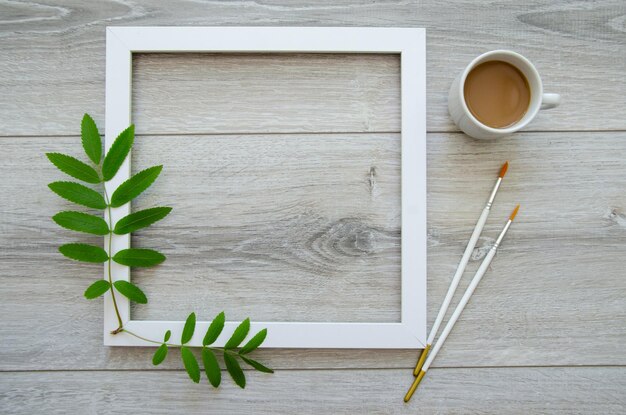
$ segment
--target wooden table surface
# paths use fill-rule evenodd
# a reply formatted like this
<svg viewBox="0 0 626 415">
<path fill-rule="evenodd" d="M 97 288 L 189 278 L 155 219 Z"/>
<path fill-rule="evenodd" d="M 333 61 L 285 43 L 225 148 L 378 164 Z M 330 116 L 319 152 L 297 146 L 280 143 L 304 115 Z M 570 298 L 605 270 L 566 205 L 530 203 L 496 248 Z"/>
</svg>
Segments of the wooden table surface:
<svg viewBox="0 0 626 415">
<path fill-rule="evenodd" d="M 43 0 L 36 2 L 0 1 L 0 316 L 0 412 L 4 414 L 129 413 L 332 413 L 625 413 L 626 400 L 626 4 L 622 0 L 549 2 L 397 1 L 115 1 Z M 80 154 L 80 118 L 88 111 L 104 131 L 105 29 L 107 25 L 407 26 L 427 28 L 428 174 L 428 319 L 430 327 L 500 164 L 509 159 L 510 170 L 468 269 L 474 271 L 515 202 L 523 204 L 518 219 L 423 385 L 408 406 L 402 402 L 417 354 L 415 350 L 262 350 L 257 357 L 277 370 L 273 376 L 246 371 L 249 381 L 244 392 L 227 380 L 219 390 L 189 382 L 175 351 L 159 370 L 151 365 L 152 348 L 111 348 L 102 346 L 102 302 L 82 299 L 83 289 L 101 273 L 101 267 L 77 264 L 61 257 L 56 248 L 76 237 L 53 224 L 49 216 L 71 206 L 48 191 L 46 183 L 63 178 L 43 156 L 48 151 Z M 166 204 L 175 207 L 168 219 L 133 236 L 133 245 L 160 248 L 169 260 L 159 268 L 133 273 L 133 280 L 145 289 L 151 303 L 131 310 L 138 319 L 183 319 L 193 309 L 204 320 L 223 309 L 231 319 L 329 321 L 398 321 L 400 304 L 399 59 L 391 55 L 184 55 L 137 55 L 134 60 L 133 117 L 138 133 L 133 169 L 163 163 L 165 171 L 155 185 L 137 200 L 136 207 Z M 495 142 L 478 142 L 460 133 L 447 116 L 446 98 L 451 81 L 475 55 L 499 48 L 516 50 L 535 62 L 547 91 L 562 94 L 562 106 L 542 113 L 520 134 Z"/>
</svg>

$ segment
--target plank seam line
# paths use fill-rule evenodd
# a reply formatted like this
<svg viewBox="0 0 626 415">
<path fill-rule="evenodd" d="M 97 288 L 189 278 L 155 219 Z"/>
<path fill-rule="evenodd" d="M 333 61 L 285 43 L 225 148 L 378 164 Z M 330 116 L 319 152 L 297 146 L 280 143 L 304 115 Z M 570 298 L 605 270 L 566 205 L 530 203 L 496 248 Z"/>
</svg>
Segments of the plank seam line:
<svg viewBox="0 0 626 415">
<path fill-rule="evenodd" d="M 434 366 L 430 369 L 441 370 L 463 370 L 486 369 L 558 369 L 562 368 L 573 369 L 598 368 L 626 368 L 626 365 L 607 365 L 601 364 L 599 365 L 544 365 L 522 366 L 468 366 L 458 367 L 448 366 L 438 367 Z M 40 369 L 8 370 L 0 370 L 0 373 L 51 373 L 94 372 L 184 372 L 184 368 L 162 369 L 154 369 L 150 368 L 148 369 Z M 414 368 L 408 366 L 406 367 L 391 367 L 369 368 L 295 368 L 273 369 L 277 371 L 371 371 L 394 370 L 409 370 Z M 255 370 L 246 368 L 245 371 L 252 372 Z"/>
<path fill-rule="evenodd" d="M 349 135 L 400 134 L 400 131 L 340 131 L 338 132 L 237 132 L 205 133 L 198 132 L 190 133 L 148 133 L 136 134 L 137 137 L 146 136 L 195 136 L 199 137 L 206 136 L 257 136 L 280 135 L 286 136 L 291 135 Z M 625 133 L 626 129 L 608 130 L 543 130 L 521 131 L 524 134 L 556 134 L 571 133 L 575 134 L 594 133 Z M 19 139 L 34 138 L 50 138 L 54 137 L 61 138 L 68 138 L 81 137 L 77 134 L 46 134 L 40 135 L 29 134 L 25 135 L 0 135 L 0 139 L 19 138 Z M 464 134 L 460 131 L 438 130 L 428 130 L 426 134 Z"/>
</svg>

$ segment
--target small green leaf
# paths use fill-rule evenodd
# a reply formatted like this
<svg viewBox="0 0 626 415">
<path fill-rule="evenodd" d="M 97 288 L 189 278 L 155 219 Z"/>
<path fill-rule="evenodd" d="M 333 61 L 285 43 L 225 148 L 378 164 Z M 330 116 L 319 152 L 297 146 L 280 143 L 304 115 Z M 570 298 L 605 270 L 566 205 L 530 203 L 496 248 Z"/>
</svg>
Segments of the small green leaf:
<svg viewBox="0 0 626 415">
<path fill-rule="evenodd" d="M 261 345 L 265 339 L 267 335 L 267 329 L 262 329 L 251 339 L 243 346 L 239 352 L 241 354 L 247 354 L 253 351 Z"/>
<path fill-rule="evenodd" d="M 100 183 L 100 179 L 97 172 L 93 168 L 77 159 L 73 157 L 59 153 L 46 153 L 46 155 L 51 162 L 61 171 L 77 179 L 93 184 Z"/>
<path fill-rule="evenodd" d="M 220 385 L 221 381 L 221 371 L 217 360 L 214 354 L 210 349 L 203 347 L 202 350 L 202 358 L 205 371 L 208 379 L 212 386 L 216 388 Z"/>
<path fill-rule="evenodd" d="M 232 336 L 227 342 L 224 347 L 226 349 L 232 349 L 238 347 L 247 335 L 249 331 L 250 325 L 250 321 L 248 317 L 236 328 Z"/>
<path fill-rule="evenodd" d="M 224 312 L 220 312 L 214 319 L 209 327 L 205 336 L 203 340 L 203 345 L 207 346 L 215 342 L 215 341 L 219 336 L 223 329 L 225 321 L 225 316 Z"/>
<path fill-rule="evenodd" d="M 166 342 L 170 339 L 171 335 L 171 331 L 169 330 L 167 330 L 164 336 L 164 342 Z"/>
<path fill-rule="evenodd" d="M 147 304 L 147 298 L 143 292 L 135 285 L 127 281 L 123 280 L 118 280 L 113 283 L 118 292 L 119 292 L 130 300 L 140 304 Z"/>
<path fill-rule="evenodd" d="M 129 249 L 121 250 L 112 257 L 114 261 L 122 265 L 137 267 L 148 267 L 156 265 L 162 262 L 166 259 L 164 255 L 156 251 L 148 249 L 130 248 Z"/>
<path fill-rule="evenodd" d="M 63 198 L 74 203 L 91 208 L 98 209 L 102 209 L 106 208 L 106 203 L 101 194 L 87 187 L 77 183 L 63 181 L 59 181 L 48 184 L 49 188 L 58 195 Z"/>
<path fill-rule="evenodd" d="M 185 323 L 181 338 L 181 344 L 185 344 L 189 342 L 193 336 L 195 329 L 196 319 L 196 315 L 192 312 L 188 317 Z"/>
<path fill-rule="evenodd" d="M 129 153 L 132 147 L 134 139 L 134 125 L 131 125 L 120 133 L 105 156 L 103 163 L 102 170 L 103 176 L 105 181 L 108 181 L 112 179 L 118 171 Z"/>
<path fill-rule="evenodd" d="M 156 366 L 163 362 L 166 357 L 168 352 L 168 348 L 166 344 L 162 343 L 157 349 L 153 356 L 152 363 Z"/>
<path fill-rule="evenodd" d="M 162 170 L 162 166 L 154 166 L 138 173 L 127 180 L 116 189 L 111 198 L 111 207 L 119 207 L 127 203 L 136 197 L 148 188 L 156 179 Z"/>
<path fill-rule="evenodd" d="M 105 280 L 98 280 L 88 287 L 84 293 L 85 298 L 90 299 L 94 299 L 101 296 L 109 290 L 111 286 L 109 282 Z"/>
<path fill-rule="evenodd" d="M 200 369 L 197 361 L 192 351 L 188 348 L 183 346 L 181 349 L 181 355 L 184 366 L 189 376 L 194 383 L 199 383 L 200 377 Z"/>
<path fill-rule="evenodd" d="M 98 235 L 104 235 L 109 233 L 109 229 L 107 223 L 100 217 L 80 212 L 72 211 L 62 211 L 51 218 L 60 226 L 71 230 Z"/>
<path fill-rule="evenodd" d="M 237 385 L 241 387 L 241 388 L 245 388 L 246 381 L 244 373 L 236 358 L 235 358 L 226 352 L 224 352 L 224 360 L 228 371 L 230 375 Z"/>
<path fill-rule="evenodd" d="M 102 263 L 108 260 L 109 256 L 105 250 L 99 247 L 91 245 L 79 243 L 69 243 L 71 244 L 66 244 L 59 247 L 59 251 L 66 257 L 79 261 L 97 263 Z"/>
<path fill-rule="evenodd" d="M 102 143 L 100 135 L 94 120 L 88 114 L 84 114 L 81 124 L 81 132 L 82 144 L 86 154 L 95 164 L 99 164 L 102 156 Z"/>
<path fill-rule="evenodd" d="M 273 370 L 250 358 L 245 356 L 240 356 L 245 363 L 246 363 L 258 371 L 266 373 L 274 373 L 274 371 Z"/>
<path fill-rule="evenodd" d="M 162 219 L 169 214 L 172 209 L 171 207 L 156 207 L 135 212 L 119 220 L 116 224 L 113 233 L 120 235 L 127 234 L 146 227 Z"/>
</svg>

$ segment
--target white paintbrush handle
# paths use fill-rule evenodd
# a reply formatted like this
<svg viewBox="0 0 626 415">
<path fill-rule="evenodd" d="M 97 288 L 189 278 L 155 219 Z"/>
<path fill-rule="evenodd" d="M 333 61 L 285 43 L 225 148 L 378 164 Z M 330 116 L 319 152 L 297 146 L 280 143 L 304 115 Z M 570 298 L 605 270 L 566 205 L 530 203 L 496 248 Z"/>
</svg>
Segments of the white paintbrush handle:
<svg viewBox="0 0 626 415">
<path fill-rule="evenodd" d="M 427 340 L 427 344 L 432 344 L 446 313 L 457 288 L 477 242 L 481 234 L 490 212 L 490 204 L 484 208 L 476 224 L 476 225 L 457 268 L 435 321 L 432 327 Z"/>
<path fill-rule="evenodd" d="M 426 372 L 429 368 L 455 324 L 483 276 L 486 272 L 496 252 L 497 245 L 494 245 L 489 251 L 464 294 L 450 319 L 446 325 L 441 335 L 434 346 L 422 368 L 422 371 Z"/>
</svg>

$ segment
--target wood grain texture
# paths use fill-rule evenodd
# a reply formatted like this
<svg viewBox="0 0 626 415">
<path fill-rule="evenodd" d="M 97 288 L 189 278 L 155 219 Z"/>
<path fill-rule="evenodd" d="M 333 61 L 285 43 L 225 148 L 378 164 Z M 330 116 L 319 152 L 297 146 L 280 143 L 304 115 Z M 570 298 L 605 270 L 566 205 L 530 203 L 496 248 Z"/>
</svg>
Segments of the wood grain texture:
<svg viewBox="0 0 626 415">
<path fill-rule="evenodd" d="M 387 0 L 383 1 L 161 1 L 0 0 L 0 183 L 0 412 L 5 414 L 60 413 L 416 413 L 624 413 L 626 319 L 624 274 L 626 237 L 626 83 L 626 4 L 621 0 L 550 2 L 500 2 Z M 474 272 L 515 202 L 523 205 L 518 219 L 411 405 L 401 404 L 417 354 L 412 350 L 260 350 L 255 356 L 279 371 L 271 376 L 248 372 L 249 387 L 243 392 L 227 381 L 219 391 L 189 382 L 175 349 L 159 371 L 149 363 L 154 348 L 107 348 L 102 345 L 102 302 L 83 300 L 82 291 L 101 274 L 101 266 L 83 265 L 61 258 L 57 246 L 75 237 L 57 228 L 48 217 L 71 206 L 51 193 L 45 185 L 62 177 L 45 159 L 43 151 L 79 152 L 79 121 L 85 111 L 91 113 L 104 131 L 104 28 L 109 25 L 407 26 L 427 28 L 428 173 L 428 309 L 430 326 L 500 164 L 507 158 L 512 165 L 467 272 Z M 152 229 L 136 234 L 133 244 L 161 249 L 169 258 L 163 266 L 132 276 L 149 293 L 150 304 L 133 310 L 136 316 L 182 318 L 192 309 L 206 317 L 224 308 L 231 318 L 395 321 L 399 308 L 399 151 L 398 57 L 375 55 L 138 55 L 135 60 L 134 116 L 140 135 L 134 155 L 135 169 L 163 162 L 164 174 L 136 205 L 172 204 L 172 215 Z M 524 134 L 496 142 L 476 142 L 457 133 L 447 114 L 446 95 L 453 78 L 477 54 L 496 48 L 514 49 L 532 59 L 542 75 L 546 91 L 562 93 L 562 106 L 539 115 Z M 80 238 L 100 244 L 102 238 Z"/>
<path fill-rule="evenodd" d="M 160 270 L 154 269 L 138 272 L 136 281 L 142 282 L 162 308 L 136 308 L 137 319 L 185 319 L 190 306 L 206 316 L 213 316 L 234 303 L 241 305 L 231 318 L 242 319 L 249 315 L 260 321 L 400 321 L 400 140 L 398 134 L 388 135 L 303 135 L 180 137 L 148 137 L 139 139 L 134 155 L 136 171 L 148 167 L 146 162 L 170 165 L 167 176 L 137 204 L 137 209 L 164 201 L 171 202 L 180 215 L 169 218 L 166 224 L 171 230 L 155 228 L 133 236 L 138 247 L 156 239 L 167 240 L 173 259 Z M 160 272 L 171 277 L 168 290 L 161 289 Z M 190 286 L 208 288 L 190 301 Z"/>
<path fill-rule="evenodd" d="M 164 176 L 138 200 L 137 208 L 168 202 L 175 208 L 171 216 L 151 229 L 136 234 L 135 245 L 158 248 L 168 255 L 168 262 L 153 271 L 134 273 L 134 280 L 146 290 L 152 302 L 133 311 L 141 318 L 184 318 L 192 309 L 205 318 L 225 309 L 232 319 L 312 317 L 331 320 L 377 318 L 391 321 L 398 312 L 393 283 L 397 283 L 398 222 L 397 135 L 322 135 L 218 136 L 152 136 L 139 138 L 133 155 L 136 169 L 164 162 Z M 477 142 L 459 134 L 428 134 L 429 319 L 431 323 L 501 162 L 507 158 L 511 166 L 461 289 L 467 282 L 515 203 L 523 204 L 518 220 L 435 364 L 439 367 L 545 365 L 626 365 L 621 349 L 626 335 L 622 246 L 625 242 L 626 135 L 622 133 L 528 133 L 495 143 Z M 46 137 L 23 140 L 4 139 L 0 173 L 13 180 L 2 182 L 2 227 L 0 273 L 3 288 L 0 308 L 7 319 L 0 331 L 3 369 L 150 368 L 151 349 L 104 348 L 101 344 L 101 303 L 82 300 L 82 290 L 102 272 L 99 266 L 80 265 L 61 258 L 55 247 L 73 237 L 50 222 L 49 216 L 70 206 L 45 189 L 46 182 L 62 178 L 42 155 L 42 150 L 78 152 L 79 137 Z M 260 352 L 259 356 L 278 368 L 411 367 L 415 351 L 283 351 Z M 66 329 L 76 334 L 81 342 L 68 340 Z M 343 272 L 348 283 L 334 281 Z M 308 289 L 319 302 L 301 293 Z M 352 298 L 353 289 L 365 298 Z M 376 165 L 374 181 L 368 173 Z M 376 287 L 385 295 L 372 295 Z M 288 146 L 297 138 L 299 146 Z"/>
<path fill-rule="evenodd" d="M 193 133 L 244 133 L 273 132 L 400 131 L 400 55 L 330 54 L 171 54 L 137 54 L 133 61 L 133 75 L 132 118 L 140 133 L 160 134 Z"/>
<path fill-rule="evenodd" d="M 626 408 L 626 400 L 623 392 L 626 387 L 626 370 L 622 368 L 499 368 L 495 369 L 432 369 L 409 405 L 403 404 L 402 397 L 413 376 L 407 370 L 283 371 L 270 375 L 247 372 L 248 384 L 243 392 L 227 378 L 216 392 L 203 380 L 200 385 L 192 385 L 184 372 L 161 371 L 145 372 L 68 372 L 0 373 L 0 403 L 4 414 L 66 414 L 68 408 L 80 408 L 81 413 L 90 414 L 106 413 L 165 414 L 175 413 L 196 414 L 317 414 L 321 413 L 342 414 L 410 414 L 419 413 L 483 414 L 556 413 L 579 414 L 622 414 Z M 149 400 L 138 398 L 150 396 Z"/>
<path fill-rule="evenodd" d="M 104 118 L 104 28 L 108 25 L 261 25 L 326 26 L 403 26 L 427 28 L 428 124 L 429 131 L 456 131 L 447 114 L 446 99 L 447 91 L 453 79 L 473 57 L 487 50 L 503 48 L 516 50 L 531 59 L 542 74 L 546 91 L 562 93 L 564 103 L 558 108 L 542 114 L 528 127 L 532 130 L 625 130 L 626 122 L 623 100 L 626 84 L 622 81 L 626 60 L 625 26 L 626 6 L 621 0 L 559 2 L 498 2 L 495 6 L 469 1 L 422 2 L 408 1 L 362 2 L 347 0 L 310 4 L 306 2 L 204 2 L 192 1 L 84 2 L 76 0 L 46 1 L 36 3 L 21 3 L 6 1 L 0 3 L 0 111 L 0 135 L 9 136 L 75 134 L 76 122 L 86 110 L 100 123 Z M 291 90 L 275 99 L 280 105 L 264 105 L 256 109 L 278 117 L 267 117 L 255 132 L 389 131 L 387 125 L 398 125 L 397 119 L 382 120 L 372 113 L 367 123 L 353 97 L 365 97 L 360 103 L 366 108 L 377 108 L 374 94 L 368 97 L 363 68 L 350 74 L 344 71 L 329 78 L 314 58 L 295 75 L 306 88 Z M 257 106 L 259 97 L 253 94 L 235 111 L 230 100 L 212 103 L 212 119 L 220 119 L 217 125 L 208 122 L 203 110 L 194 109 L 193 103 L 203 96 L 182 96 L 177 110 L 138 128 L 144 134 L 171 131 L 183 115 L 189 120 L 175 133 L 234 132 L 250 123 L 247 106 Z M 343 108 L 346 117 L 332 117 L 334 122 L 326 122 L 323 114 L 328 112 L 324 106 L 309 107 L 308 122 L 296 124 L 282 116 L 288 113 L 289 102 L 297 109 L 314 99 L 305 91 L 322 82 L 332 85 L 340 83 L 342 92 L 331 106 Z M 193 84 L 194 57 L 180 56 L 157 64 L 164 78 L 174 73 Z M 264 66 L 238 69 L 247 72 L 245 86 L 266 85 L 264 74 L 273 73 L 270 63 Z M 155 106 L 155 113 L 162 114 L 171 104 L 155 91 L 145 100 Z M 205 91 L 205 82 L 196 82 L 185 90 Z M 232 70 L 227 62 L 221 62 L 218 71 Z M 328 67 L 338 65 L 344 58 L 340 57 Z M 225 92 L 232 90 L 232 85 L 225 85 Z"/>
</svg>

